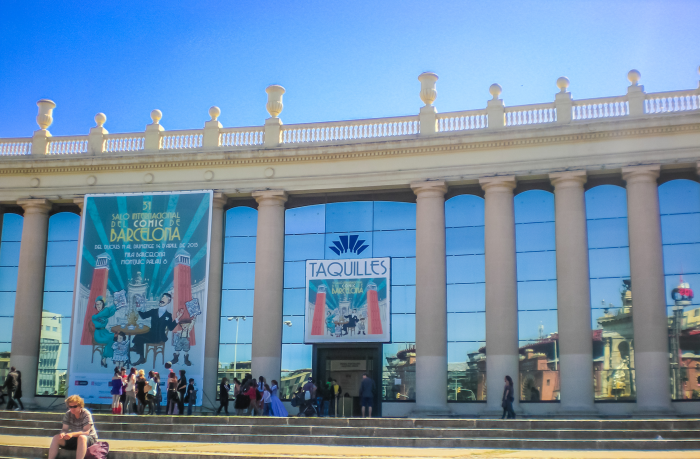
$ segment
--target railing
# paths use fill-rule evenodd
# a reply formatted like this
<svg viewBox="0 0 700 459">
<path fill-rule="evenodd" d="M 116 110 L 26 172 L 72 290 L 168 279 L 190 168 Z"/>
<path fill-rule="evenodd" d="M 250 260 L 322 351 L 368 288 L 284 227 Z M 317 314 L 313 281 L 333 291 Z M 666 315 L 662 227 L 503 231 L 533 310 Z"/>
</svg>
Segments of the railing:
<svg viewBox="0 0 700 459">
<path fill-rule="evenodd" d="M 505 107 L 505 126 L 516 126 L 537 124 L 550 123 L 556 122 L 556 108 L 554 103 L 545 103 L 541 104 L 536 104 L 521 106 Z"/>
<path fill-rule="evenodd" d="M 63 136 L 59 137 L 52 137 L 48 139 L 48 143 L 47 154 L 52 155 L 79 154 L 87 152 L 88 143 L 87 136 Z"/>
<path fill-rule="evenodd" d="M 144 150 L 145 138 L 142 133 L 122 133 L 120 134 L 109 134 L 105 136 L 104 152 L 127 152 Z"/>
<path fill-rule="evenodd" d="M 648 94 L 644 104 L 646 114 L 654 114 L 685 111 L 696 110 L 700 109 L 700 93 L 697 89 L 693 91 L 677 91 Z"/>
<path fill-rule="evenodd" d="M 23 138 L 8 138 L 0 140 L 0 156 L 5 155 L 11 156 L 20 155 L 26 155 L 31 154 L 31 139 Z"/>
<path fill-rule="evenodd" d="M 245 127 L 243 128 L 225 128 L 220 130 L 219 145 L 223 147 L 253 146 L 258 145 L 262 145 L 264 141 L 264 128 L 258 127 Z"/>
<path fill-rule="evenodd" d="M 475 110 L 452 112 L 440 113 L 437 115 L 438 125 L 438 132 L 443 132 L 467 130 L 483 129 L 488 127 L 488 117 L 485 109 Z"/>
<path fill-rule="evenodd" d="M 166 150 L 189 149 L 201 147 L 202 145 L 203 134 L 202 130 L 183 130 L 179 131 L 170 131 L 166 134 L 163 134 L 161 142 L 161 149 Z"/>
<path fill-rule="evenodd" d="M 601 118 L 625 116 L 629 116 L 629 106 L 627 96 L 623 96 L 578 100 L 573 102 L 573 107 L 572 120 L 576 121 Z"/>
<path fill-rule="evenodd" d="M 287 144 L 295 143 L 358 140 L 382 137 L 414 135 L 419 133 L 419 116 L 405 116 L 400 117 L 319 123 L 302 124 L 282 126 L 282 143 Z"/>
</svg>

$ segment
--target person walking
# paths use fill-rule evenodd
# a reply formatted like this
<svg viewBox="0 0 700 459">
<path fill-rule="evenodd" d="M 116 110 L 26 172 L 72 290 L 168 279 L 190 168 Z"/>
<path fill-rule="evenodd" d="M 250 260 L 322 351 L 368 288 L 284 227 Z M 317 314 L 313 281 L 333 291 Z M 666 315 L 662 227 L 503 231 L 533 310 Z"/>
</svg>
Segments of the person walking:
<svg viewBox="0 0 700 459">
<path fill-rule="evenodd" d="M 122 408 L 120 401 L 124 389 L 121 374 L 121 370 L 119 367 L 115 367 L 113 376 L 110 382 L 111 386 L 112 404 L 112 414 L 121 414 Z"/>
<path fill-rule="evenodd" d="M 136 386 L 136 396 L 138 403 L 138 407 L 137 414 L 142 415 L 144 414 L 147 403 L 146 394 L 146 389 L 147 381 L 145 377 L 145 373 L 143 369 L 138 370 L 138 375 L 135 386 Z"/>
<path fill-rule="evenodd" d="M 187 401 L 187 415 L 192 415 L 193 406 L 195 406 L 197 397 L 196 392 L 195 381 L 193 378 L 189 378 L 188 384 L 185 396 L 185 400 Z"/>
<path fill-rule="evenodd" d="M 233 395 L 234 399 L 240 394 L 241 388 L 241 383 L 238 379 L 234 377 L 233 380 L 233 386 L 234 384 L 233 391 Z"/>
<path fill-rule="evenodd" d="M 137 368 L 132 367 L 129 376 L 127 377 L 126 392 L 126 398 L 124 408 L 124 414 L 130 414 L 132 410 L 137 414 L 136 395 L 135 389 Z"/>
<path fill-rule="evenodd" d="M 159 373 L 154 371 L 153 379 L 155 383 L 155 398 L 154 402 L 155 406 L 155 414 L 160 416 L 162 407 L 162 393 L 160 385 L 160 377 Z"/>
<path fill-rule="evenodd" d="M 126 407 L 126 389 L 128 378 L 125 367 L 121 367 L 120 374 L 122 381 L 122 394 L 119 401 L 120 405 L 120 414 L 125 414 L 127 413 L 125 409 Z"/>
<path fill-rule="evenodd" d="M 187 389 L 187 384 L 186 371 L 183 369 L 179 370 L 180 378 L 178 381 L 178 385 L 177 390 L 179 394 L 178 401 L 178 405 L 179 415 L 185 415 L 184 411 L 185 397 Z"/>
<path fill-rule="evenodd" d="M 177 377 L 173 371 L 171 370 L 168 377 L 167 384 L 167 403 L 166 414 L 173 415 L 176 408 L 178 404 L 178 381 Z"/>
<path fill-rule="evenodd" d="M 368 408 L 368 417 L 372 418 L 372 411 L 374 399 L 374 395 L 375 385 L 373 380 L 368 377 L 367 373 L 363 373 L 362 381 L 361 382 L 359 395 L 361 402 L 361 409 L 362 417 L 365 418 L 365 409 Z"/>
<path fill-rule="evenodd" d="M 230 386 L 227 378 L 225 377 L 221 380 L 220 387 L 219 386 L 220 405 L 216 413 L 218 416 L 223 408 L 227 417 L 229 414 L 228 410 L 229 402 L 229 398 Z M 238 410 L 236 410 L 236 414 L 238 414 Z"/>
<path fill-rule="evenodd" d="M 278 393 L 279 389 L 278 384 L 276 380 L 271 380 L 272 385 L 270 388 L 271 397 L 270 395 L 271 415 L 277 417 L 288 417 L 288 412 L 279 398 Z"/>
<path fill-rule="evenodd" d="M 16 368 L 13 366 L 10 370 L 2 387 L 3 389 L 7 389 L 8 401 L 6 406 L 6 410 L 13 410 L 13 408 L 16 412 L 19 408 L 15 401 L 15 395 L 17 388 L 17 384 L 18 376 Z"/>
<path fill-rule="evenodd" d="M 514 385 L 511 377 L 507 375 L 504 379 L 505 384 L 502 400 L 503 414 L 502 419 L 506 418 L 509 419 L 515 419 L 515 413 L 513 408 L 514 394 Z"/>
<path fill-rule="evenodd" d="M 58 456 L 59 449 L 72 450 L 76 451 L 75 455 L 76 459 L 84 459 L 88 448 L 92 445 L 96 443 L 98 438 L 91 413 L 84 406 L 84 401 L 79 395 L 73 395 L 64 400 L 69 410 L 63 415 L 61 432 L 52 438 L 48 455 L 48 459 L 54 459 Z"/>
<path fill-rule="evenodd" d="M 155 371 L 150 371 L 148 375 L 148 379 L 146 389 L 146 404 L 149 408 L 149 415 L 153 415 L 155 411 L 155 402 L 158 391 L 157 384 L 155 380 Z"/>
<path fill-rule="evenodd" d="M 255 413 L 257 402 L 257 382 L 254 377 L 253 379 L 249 380 L 247 389 L 244 393 L 249 399 L 250 401 L 248 405 L 246 415 L 250 416 L 255 415 Z"/>
<path fill-rule="evenodd" d="M 17 383 L 17 388 L 15 392 L 15 403 L 18 404 L 20 410 L 24 410 L 24 408 L 23 404 L 21 400 L 22 396 L 22 384 L 21 371 L 17 370 L 17 376 L 18 374 Z"/>
</svg>

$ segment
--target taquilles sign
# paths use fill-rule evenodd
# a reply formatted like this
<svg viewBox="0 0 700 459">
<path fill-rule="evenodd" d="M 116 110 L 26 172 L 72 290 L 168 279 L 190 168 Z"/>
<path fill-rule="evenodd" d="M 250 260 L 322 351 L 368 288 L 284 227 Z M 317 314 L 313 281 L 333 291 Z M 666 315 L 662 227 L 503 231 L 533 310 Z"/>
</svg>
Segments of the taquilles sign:
<svg viewBox="0 0 700 459">
<path fill-rule="evenodd" d="M 178 373 L 181 368 L 202 387 L 207 301 L 212 192 L 208 191 L 166 193 L 87 195 L 84 201 L 78 276 L 74 301 L 68 393 L 81 395 L 89 403 L 111 403 L 110 380 L 115 366 L 144 368 L 146 374 L 153 369 L 159 372 L 164 383 L 168 372 L 163 363 L 170 361 Z M 199 391 L 197 404 L 201 404 L 201 391 Z"/>
<path fill-rule="evenodd" d="M 390 258 L 369 258 L 367 259 L 321 260 L 307 260 L 306 268 L 305 343 L 366 342 L 390 342 L 390 293 L 391 267 Z"/>
</svg>

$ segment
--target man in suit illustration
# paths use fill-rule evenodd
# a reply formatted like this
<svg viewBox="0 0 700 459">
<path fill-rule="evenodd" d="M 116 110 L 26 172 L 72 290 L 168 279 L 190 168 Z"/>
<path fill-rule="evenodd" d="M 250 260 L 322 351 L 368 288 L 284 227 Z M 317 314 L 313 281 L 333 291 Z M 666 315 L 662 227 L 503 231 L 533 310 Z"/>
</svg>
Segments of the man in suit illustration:
<svg viewBox="0 0 700 459">
<path fill-rule="evenodd" d="M 171 331 L 177 326 L 180 319 L 184 312 L 183 309 L 179 311 L 177 316 L 173 319 L 172 315 L 167 309 L 168 304 L 172 301 L 172 296 L 164 292 L 159 303 L 159 307 L 144 312 L 138 311 L 139 316 L 143 319 L 150 318 L 151 323 L 149 332 L 140 335 L 136 335 L 133 339 L 133 344 L 131 351 L 137 353 L 141 357 L 132 365 L 140 365 L 146 362 L 144 351 L 146 343 L 163 343 L 167 341 L 167 331 Z"/>
</svg>

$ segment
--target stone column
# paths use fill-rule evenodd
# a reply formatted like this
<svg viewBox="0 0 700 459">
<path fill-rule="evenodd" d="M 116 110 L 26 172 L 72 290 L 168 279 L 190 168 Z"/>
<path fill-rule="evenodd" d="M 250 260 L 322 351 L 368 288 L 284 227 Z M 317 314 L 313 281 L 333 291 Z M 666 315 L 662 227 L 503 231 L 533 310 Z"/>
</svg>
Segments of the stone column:
<svg viewBox="0 0 700 459">
<path fill-rule="evenodd" d="M 254 377 L 264 376 L 268 381 L 274 379 L 280 382 L 283 309 L 284 235 L 285 204 L 288 196 L 284 190 L 253 191 L 253 196 L 258 203 L 258 222 L 257 226 L 254 305 L 252 348 L 252 373 Z"/>
<path fill-rule="evenodd" d="M 24 216 L 18 273 L 18 277 L 12 335 L 11 364 L 22 372 L 23 386 L 23 400 L 30 406 L 34 405 L 37 378 L 42 315 L 43 291 L 45 272 L 49 212 L 53 206 L 47 199 L 27 199 L 17 201 L 24 210 Z"/>
<path fill-rule="evenodd" d="M 501 402 L 504 385 L 504 378 L 507 374 L 513 379 L 515 390 L 515 402 L 513 406 L 518 407 L 519 397 L 518 317 L 517 304 L 517 285 L 513 190 L 517 183 L 513 176 L 506 177 L 493 177 L 480 179 L 480 183 L 485 192 L 485 245 L 486 335 L 487 403 L 486 412 L 491 413 L 502 413 Z"/>
<path fill-rule="evenodd" d="M 445 216 L 445 194 L 448 188 L 444 181 L 430 181 L 410 184 L 417 197 L 416 222 L 416 349 L 417 353 L 416 370 L 416 404 L 415 413 L 444 413 L 449 412 L 447 405 L 447 334 Z"/>
<path fill-rule="evenodd" d="M 549 174 L 555 189 L 557 291 L 558 308 L 561 411 L 569 414 L 590 414 L 595 412 L 594 402 L 590 286 L 586 215 L 583 185 L 586 181 L 586 171 Z"/>
<path fill-rule="evenodd" d="M 657 165 L 622 168 L 623 178 L 627 184 L 628 229 L 629 235 L 633 319 L 635 353 L 634 357 L 636 374 L 637 409 L 641 412 L 650 413 L 662 413 L 671 411 L 670 396 L 668 334 L 668 326 L 665 303 L 665 287 L 657 179 L 661 168 Z"/>
<path fill-rule="evenodd" d="M 210 256 L 209 279 L 207 301 L 206 337 L 203 376 L 203 405 L 212 409 L 217 407 L 216 396 L 218 377 L 218 366 L 222 285 L 223 255 L 224 225 L 224 207 L 227 201 L 226 196 L 221 193 L 214 193 L 212 209 L 212 221 L 210 245 Z"/>
</svg>

